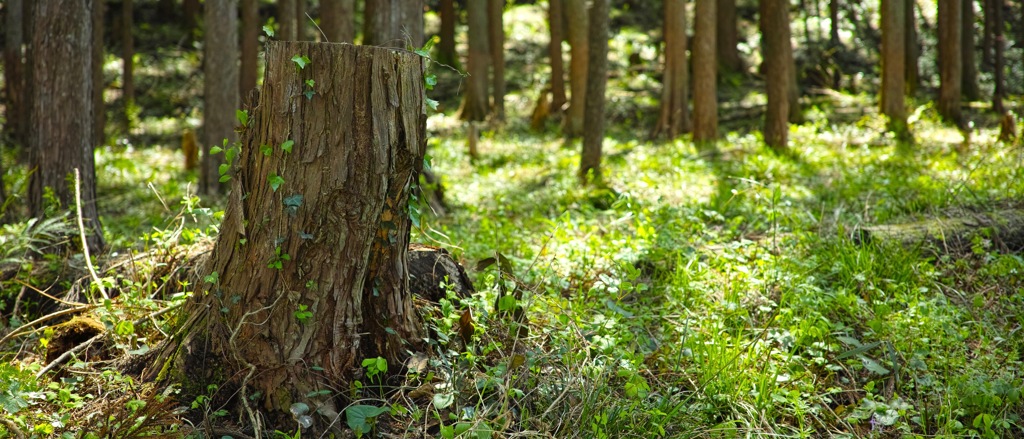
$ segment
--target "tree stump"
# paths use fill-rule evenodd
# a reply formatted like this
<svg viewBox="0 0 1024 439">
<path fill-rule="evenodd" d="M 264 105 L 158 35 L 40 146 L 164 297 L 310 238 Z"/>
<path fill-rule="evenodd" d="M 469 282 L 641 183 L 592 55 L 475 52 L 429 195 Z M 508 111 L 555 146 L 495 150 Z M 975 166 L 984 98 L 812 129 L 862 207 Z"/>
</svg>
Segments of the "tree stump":
<svg viewBox="0 0 1024 439">
<path fill-rule="evenodd" d="M 422 58 L 408 51 L 335 43 L 271 42 L 266 47 L 266 77 L 241 129 L 239 148 L 225 151 L 234 165 L 224 170 L 231 175 L 231 191 L 219 236 L 204 270 L 204 280 L 186 307 L 187 320 L 145 375 L 165 381 L 183 383 L 183 398 L 206 393 L 208 383 L 220 386 L 221 401 L 263 433 L 275 429 L 294 430 L 296 421 L 289 409 L 304 404 L 315 423 L 303 432 L 311 437 L 342 428 L 340 401 L 364 358 L 383 357 L 397 371 L 409 354 L 421 350 L 424 331 L 412 304 L 407 263 L 410 223 L 407 206 L 410 191 L 423 165 L 426 123 Z"/>
<path fill-rule="evenodd" d="M 989 212 L 970 212 L 938 218 L 934 218 L 913 222 L 862 227 L 854 231 L 853 239 L 860 244 L 875 242 L 892 242 L 908 248 L 921 248 L 934 254 L 962 254 L 971 252 L 976 237 L 988 239 L 997 250 L 1012 253 L 1024 250 L 1024 209 L 1002 209 Z"/>
</svg>

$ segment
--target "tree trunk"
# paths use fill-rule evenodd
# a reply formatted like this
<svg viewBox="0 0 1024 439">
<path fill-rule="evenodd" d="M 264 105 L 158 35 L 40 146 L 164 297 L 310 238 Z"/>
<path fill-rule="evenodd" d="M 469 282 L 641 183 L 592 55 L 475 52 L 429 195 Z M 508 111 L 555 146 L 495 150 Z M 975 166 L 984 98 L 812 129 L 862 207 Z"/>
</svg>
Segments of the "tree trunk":
<svg viewBox="0 0 1024 439">
<path fill-rule="evenodd" d="M 716 0 L 696 0 L 696 4 L 694 20 L 694 44 L 692 49 L 694 82 L 693 87 L 693 138 L 695 142 L 703 143 L 712 142 L 718 137 L 717 128 L 718 123 L 717 106 L 716 71 L 715 51 L 716 45 L 716 32 L 714 27 L 716 11 Z"/>
<path fill-rule="evenodd" d="M 564 40 L 563 29 L 563 0 L 549 0 L 549 21 L 548 19 L 550 37 L 549 41 L 548 50 L 549 59 L 551 67 L 551 76 L 550 83 L 552 96 L 550 106 L 553 112 L 560 112 L 567 101 L 565 91 L 564 68 L 562 48 L 562 41 Z"/>
<path fill-rule="evenodd" d="M 982 0 L 982 11 L 984 18 L 984 25 L 981 51 L 982 65 L 982 70 L 987 71 L 992 68 L 993 58 L 992 58 L 994 26 L 994 6 L 997 0 Z"/>
<path fill-rule="evenodd" d="M 938 37 L 940 84 L 939 96 L 937 107 L 940 114 L 948 122 L 959 126 L 962 122 L 961 107 L 962 64 L 961 59 L 961 8 L 962 4 L 961 0 L 938 0 Z"/>
<path fill-rule="evenodd" d="M 902 139 L 906 138 L 907 120 L 905 101 L 905 86 L 906 62 L 904 26 L 906 20 L 904 7 L 906 2 L 902 0 L 881 0 L 881 14 L 882 46 L 881 60 L 882 64 L 881 111 L 888 119 L 888 129 Z"/>
<path fill-rule="evenodd" d="M 423 9 L 423 0 L 374 0 L 365 2 L 363 44 L 370 45 L 403 48 L 410 46 L 418 48 L 424 45 Z"/>
<path fill-rule="evenodd" d="M 92 94 L 93 128 L 93 146 L 101 146 L 105 140 L 105 132 L 106 120 L 104 96 L 105 86 L 105 80 L 103 72 L 104 56 L 104 28 L 105 0 L 93 0 L 91 9 L 92 33 L 91 73 L 93 84 Z"/>
<path fill-rule="evenodd" d="M 840 60 L 840 56 L 841 52 L 844 48 L 840 39 L 840 30 L 839 15 L 840 7 L 839 0 L 829 0 L 830 27 L 830 45 L 833 68 L 832 77 L 832 89 L 837 90 L 841 90 L 842 74 L 842 64 Z"/>
<path fill-rule="evenodd" d="M 588 71 L 588 30 L 586 0 L 563 0 L 563 10 L 568 26 L 568 38 L 571 49 L 570 72 L 570 85 L 571 89 L 570 102 L 564 122 L 564 129 L 566 136 L 575 137 L 580 135 L 583 129 L 586 86 Z"/>
<path fill-rule="evenodd" d="M 503 14 L 506 0 L 488 0 L 488 40 L 490 48 L 490 62 L 492 73 L 492 89 L 493 111 L 497 120 L 501 121 L 505 120 L 505 112 L 504 101 L 506 92 L 504 47 L 505 37 L 503 25 Z"/>
<path fill-rule="evenodd" d="M 440 28 L 440 40 L 438 44 L 438 53 L 437 60 L 442 63 L 454 66 L 458 66 L 458 57 L 455 46 L 455 29 L 458 18 L 453 0 L 441 0 L 440 5 L 440 17 L 441 21 Z"/>
<path fill-rule="evenodd" d="M 962 73 L 962 92 L 964 97 L 971 102 L 980 99 L 980 92 L 978 87 L 977 68 L 975 60 L 975 47 L 974 32 L 975 24 L 974 0 L 962 0 L 962 9 L 961 32 L 962 38 L 961 51 Z"/>
<path fill-rule="evenodd" d="M 201 11 L 200 0 L 183 0 L 183 4 L 182 9 L 184 18 L 185 28 L 190 37 L 195 29 L 197 28 L 197 20 Z"/>
<path fill-rule="evenodd" d="M 329 42 L 344 42 L 353 43 L 355 36 L 354 20 L 355 8 L 355 0 L 320 0 L 320 7 L 321 22 L 320 26 Z"/>
<path fill-rule="evenodd" d="M 295 4 L 296 10 L 295 9 L 296 25 L 296 40 L 308 40 L 308 28 L 310 27 L 308 24 L 308 19 L 306 16 L 306 0 L 295 0 Z"/>
<path fill-rule="evenodd" d="M 277 9 L 277 18 L 279 26 L 275 37 L 280 41 L 296 41 L 298 38 L 298 20 L 295 14 L 297 9 L 296 2 L 299 0 L 278 0 Z"/>
<path fill-rule="evenodd" d="M 96 206 L 95 177 L 92 128 L 94 124 L 92 116 L 92 22 L 88 0 L 40 0 L 34 2 L 32 16 L 31 97 L 29 143 L 32 165 L 29 187 L 29 201 L 31 214 L 37 218 L 49 214 L 45 193 L 50 190 L 60 202 L 58 209 L 66 209 L 76 204 L 75 190 L 67 181 L 76 168 L 80 171 L 81 215 L 89 231 L 86 244 L 97 253 L 104 248 L 104 240 Z"/>
<path fill-rule="evenodd" d="M 344 394 L 329 391 L 348 388 L 365 358 L 384 357 L 393 370 L 400 369 L 409 352 L 420 352 L 424 333 L 410 296 L 407 257 L 410 228 L 407 206 L 410 186 L 423 162 L 426 124 L 422 58 L 411 53 L 368 46 L 272 42 L 267 44 L 267 73 L 256 104 L 251 105 L 250 124 L 241 134 L 242 144 L 220 233 L 203 273 L 206 280 L 186 306 L 187 321 L 183 337 L 164 346 L 146 377 L 184 382 L 204 393 L 207 382 L 238 390 L 232 409 L 244 415 L 246 407 L 259 408 L 265 417 L 251 416 L 256 438 L 275 429 L 295 429 L 290 407 L 299 402 L 307 405 L 314 424 L 303 433 L 314 438 L 343 428 L 336 418 L 344 406 Z M 304 88 L 307 79 L 315 79 L 317 93 L 310 99 L 293 93 Z M 298 53 L 309 58 L 311 63 L 300 71 L 290 59 Z M 261 153 L 261 145 L 273 145 L 271 155 Z M 279 146 L 291 141 L 291 153 Z M 268 420 L 261 429 L 254 418 Z M 300 318 L 296 310 L 309 312 Z"/>
<path fill-rule="evenodd" d="M 25 132 L 27 125 L 25 95 L 25 66 L 23 58 L 23 46 L 25 39 L 23 21 L 25 6 L 21 0 L 8 0 L 5 5 L 4 58 L 3 68 L 4 72 L 6 117 L 5 131 L 14 144 L 23 145 L 26 139 Z"/>
<path fill-rule="evenodd" d="M 259 4 L 258 0 L 241 0 L 241 36 L 240 40 L 241 56 L 239 79 L 239 96 L 245 96 L 256 87 L 258 76 L 258 66 L 257 61 L 259 40 L 260 20 L 258 8 Z"/>
<path fill-rule="evenodd" d="M 135 107 L 135 91 L 133 74 L 134 66 L 134 41 L 133 30 L 134 26 L 133 9 L 133 0 L 123 0 L 122 8 L 122 56 L 123 62 L 122 81 L 123 127 L 125 135 L 129 136 L 133 127 Z"/>
<path fill-rule="evenodd" d="M 736 0 L 717 0 L 716 21 L 716 39 L 718 62 L 720 67 L 724 72 L 731 73 L 741 72 L 743 67 L 738 48 L 737 9 Z M 788 11 L 788 3 L 786 6 Z"/>
<path fill-rule="evenodd" d="M 788 0 L 761 0 L 761 27 L 764 40 L 762 46 L 764 51 L 763 55 L 766 87 L 768 99 L 763 137 L 766 144 L 776 150 L 783 150 L 787 148 L 790 110 L 789 91 L 792 63 L 786 56 L 791 52 L 787 49 L 790 45 L 790 20 L 788 12 Z"/>
<path fill-rule="evenodd" d="M 1004 21 L 1003 17 L 1005 4 L 1000 0 L 991 0 L 993 8 L 992 12 L 993 16 L 993 35 L 994 61 L 993 65 L 994 77 L 994 88 L 992 108 L 996 113 L 1001 115 L 1005 110 L 1003 103 L 1003 99 L 1006 93 L 1005 86 L 1005 48 Z"/>
<path fill-rule="evenodd" d="M 580 177 L 583 182 L 600 181 L 602 148 L 605 130 L 605 97 L 607 78 L 609 23 L 609 0 L 593 0 L 589 13 L 588 45 L 589 49 L 587 89 L 586 93 L 582 152 L 581 156 Z"/>
<path fill-rule="evenodd" d="M 689 96 L 689 75 L 686 55 L 687 49 L 685 5 L 685 0 L 664 0 L 664 21 L 663 26 L 665 38 L 665 49 L 664 53 L 665 61 L 660 117 L 654 132 L 655 136 L 664 135 L 671 139 L 677 137 L 681 134 L 690 130 L 690 118 L 688 104 Z"/>
<path fill-rule="evenodd" d="M 466 6 L 467 12 L 469 53 L 467 57 L 467 71 L 469 76 L 466 80 L 466 92 L 459 113 L 460 120 L 469 121 L 481 121 L 486 118 L 488 111 L 488 70 L 490 46 L 489 41 L 487 5 L 484 0 L 469 1 Z"/>
<path fill-rule="evenodd" d="M 905 62 L 905 80 L 906 84 L 904 89 L 906 96 L 912 97 L 916 95 L 920 79 L 919 66 L 918 61 L 920 52 L 917 34 L 915 12 L 916 0 L 905 0 L 904 13 L 905 20 L 904 29 L 905 40 L 904 47 L 906 57 Z"/>
<path fill-rule="evenodd" d="M 204 153 L 199 191 L 204 194 L 214 194 L 220 191 L 219 163 L 224 156 L 215 156 L 210 153 L 211 146 L 222 146 L 225 139 L 230 146 L 235 140 L 236 111 L 239 107 L 239 81 L 237 19 L 237 0 L 207 0 L 204 17 L 205 28 L 204 55 L 204 131 L 202 148 Z"/>
</svg>

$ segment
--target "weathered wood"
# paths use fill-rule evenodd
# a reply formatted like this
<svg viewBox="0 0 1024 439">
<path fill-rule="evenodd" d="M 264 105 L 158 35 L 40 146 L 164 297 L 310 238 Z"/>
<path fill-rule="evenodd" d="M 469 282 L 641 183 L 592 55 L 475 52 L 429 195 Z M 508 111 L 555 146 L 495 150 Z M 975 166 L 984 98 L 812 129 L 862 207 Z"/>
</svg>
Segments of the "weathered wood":
<svg viewBox="0 0 1024 439">
<path fill-rule="evenodd" d="M 255 425 L 258 419 L 250 411 L 262 411 L 263 431 L 295 428 L 290 408 L 295 403 L 307 404 L 315 425 L 303 432 L 313 437 L 346 424 L 338 418 L 344 405 L 338 391 L 347 388 L 365 358 L 383 357 L 398 371 L 407 355 L 422 348 L 423 326 L 412 306 L 407 258 L 410 223 L 407 206 L 409 191 L 423 163 L 426 124 L 422 58 L 406 51 L 335 43 L 273 42 L 267 44 L 266 77 L 240 137 L 240 152 L 233 170 L 232 187 L 218 240 L 203 273 L 205 280 L 186 307 L 189 320 L 181 330 L 183 341 L 167 348 L 147 375 L 180 382 L 202 389 L 209 383 L 236 390 L 233 407 Z M 292 59 L 309 58 L 304 68 Z"/>
<path fill-rule="evenodd" d="M 854 239 L 859 243 L 882 242 L 893 242 L 909 248 L 920 248 L 940 254 L 960 254 L 971 251 L 975 239 L 979 237 L 990 240 L 996 250 L 1008 252 L 1018 252 L 1024 249 L 1024 209 L 1003 209 L 990 212 L 969 212 L 958 215 L 898 224 L 868 226 L 857 229 L 854 234 Z"/>
</svg>

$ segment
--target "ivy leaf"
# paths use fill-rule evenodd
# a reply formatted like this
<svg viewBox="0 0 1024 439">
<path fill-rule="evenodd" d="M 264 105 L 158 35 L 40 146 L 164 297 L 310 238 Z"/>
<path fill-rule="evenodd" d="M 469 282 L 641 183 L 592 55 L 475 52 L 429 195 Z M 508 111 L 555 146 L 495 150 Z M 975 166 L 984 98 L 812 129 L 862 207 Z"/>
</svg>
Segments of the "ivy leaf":
<svg viewBox="0 0 1024 439">
<path fill-rule="evenodd" d="M 260 144 L 260 150 L 263 154 L 264 155 L 268 157 L 272 154 L 272 147 L 268 145 L 264 144 Z"/>
<path fill-rule="evenodd" d="M 294 142 L 294 140 L 287 140 L 280 145 L 281 149 L 287 153 L 291 153 L 293 148 Z"/>
<path fill-rule="evenodd" d="M 274 37 L 275 33 L 274 28 L 270 25 L 265 25 L 261 27 L 263 31 L 268 37 Z"/>
<path fill-rule="evenodd" d="M 242 126 L 247 126 L 248 124 L 249 118 L 248 111 L 246 110 L 236 110 L 236 118 Z"/>
<path fill-rule="evenodd" d="M 275 173 L 271 173 L 268 177 L 268 181 L 272 188 L 275 192 L 285 181 L 283 178 Z"/>
<path fill-rule="evenodd" d="M 425 98 L 427 106 L 432 110 L 437 111 L 438 106 L 439 102 L 435 100 L 429 98 Z"/>
<path fill-rule="evenodd" d="M 311 100 L 315 93 L 313 90 L 308 90 L 303 93 L 303 95 L 308 99 L 306 100 Z"/>
<path fill-rule="evenodd" d="M 300 68 L 298 69 L 303 69 L 310 64 L 310 59 L 303 55 L 295 55 L 291 60 Z"/>
<path fill-rule="evenodd" d="M 432 74 L 427 74 L 424 78 L 425 83 L 427 91 L 428 90 L 433 90 L 434 86 L 437 84 L 437 80 L 436 75 Z"/>
<path fill-rule="evenodd" d="M 290 215 L 294 215 L 297 213 L 297 209 L 302 205 L 303 197 L 301 194 L 294 194 L 284 198 L 283 203 L 285 207 L 286 212 Z"/>
<path fill-rule="evenodd" d="M 391 410 L 386 407 L 379 407 L 368 405 L 354 405 L 345 410 L 347 424 L 358 435 L 365 434 L 370 432 L 372 428 L 371 422 L 378 416 Z"/>
</svg>

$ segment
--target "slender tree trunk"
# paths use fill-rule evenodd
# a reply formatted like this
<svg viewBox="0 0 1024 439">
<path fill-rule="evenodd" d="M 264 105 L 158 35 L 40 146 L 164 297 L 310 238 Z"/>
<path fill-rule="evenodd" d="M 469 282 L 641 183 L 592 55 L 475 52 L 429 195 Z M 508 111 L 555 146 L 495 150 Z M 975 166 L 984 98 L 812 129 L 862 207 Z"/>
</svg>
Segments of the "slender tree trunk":
<svg viewBox="0 0 1024 439">
<path fill-rule="evenodd" d="M 592 179 L 599 181 L 601 177 L 601 163 L 602 149 L 605 130 L 605 97 L 607 78 L 609 22 L 609 0 L 593 0 L 589 13 L 588 45 L 589 49 L 587 91 L 586 91 L 583 139 L 580 170 L 580 178 L 585 183 Z"/>
<path fill-rule="evenodd" d="M 688 105 L 689 93 L 689 76 L 686 55 L 686 29 L 685 0 L 664 0 L 664 21 L 663 26 L 665 38 L 665 61 L 660 116 L 654 132 L 655 136 L 664 135 L 669 138 L 674 138 L 690 130 L 690 118 Z"/>
<path fill-rule="evenodd" d="M 26 117 L 27 111 L 25 91 L 26 71 L 23 56 L 23 46 L 25 39 L 23 22 L 25 7 L 21 0 L 8 0 L 5 5 L 4 56 L 3 68 L 4 72 L 6 117 L 5 130 L 14 144 L 23 145 L 26 139 L 25 132 L 28 122 Z"/>
<path fill-rule="evenodd" d="M 562 47 L 564 23 L 563 12 L 563 0 L 549 0 L 549 32 L 550 36 L 548 48 L 548 52 L 551 68 L 551 78 L 550 82 L 551 88 L 552 98 L 550 106 L 553 112 L 560 112 L 567 101 L 565 89 L 564 70 Z"/>
<path fill-rule="evenodd" d="M 767 95 L 768 101 L 763 136 L 766 144 L 776 150 L 787 149 L 790 107 L 789 91 L 792 63 L 787 57 L 790 40 L 790 21 L 788 11 L 788 0 L 761 0 L 761 27 L 764 40 L 762 44 Z"/>
<path fill-rule="evenodd" d="M 374 0 L 365 2 L 363 44 L 370 45 L 404 48 L 410 46 L 418 48 L 423 46 L 424 40 L 423 15 L 423 0 Z"/>
<path fill-rule="evenodd" d="M 716 68 L 717 64 L 715 60 L 716 36 L 715 26 L 716 0 L 696 0 L 696 4 L 694 20 L 695 24 L 692 53 L 694 82 L 693 87 L 693 138 L 695 142 L 703 143 L 716 141 L 718 135 L 717 95 L 716 80 Z"/>
<path fill-rule="evenodd" d="M 245 96 L 256 87 L 258 76 L 257 56 L 258 52 L 260 23 L 259 19 L 258 0 L 241 0 L 241 29 L 240 42 L 241 58 L 239 78 L 239 96 Z"/>
<path fill-rule="evenodd" d="M 993 48 L 994 20 L 994 8 L 997 0 L 982 0 L 982 11 L 984 18 L 984 25 L 981 52 L 982 64 L 981 69 L 989 72 L 993 64 L 992 54 Z"/>
<path fill-rule="evenodd" d="M 488 71 L 490 46 L 489 41 L 487 5 L 484 0 L 469 1 L 466 6 L 467 12 L 469 53 L 467 59 L 467 70 L 469 77 L 465 80 L 467 88 L 460 110 L 460 119 L 468 121 L 480 121 L 486 118 L 488 111 Z"/>
<path fill-rule="evenodd" d="M 830 27 L 830 45 L 833 69 L 832 82 L 832 88 L 835 90 L 841 90 L 842 72 L 842 64 L 840 61 L 840 54 L 844 49 L 840 37 L 840 28 L 839 17 L 840 7 L 839 0 L 829 0 Z"/>
<path fill-rule="evenodd" d="M 320 0 L 320 7 L 321 21 L 320 26 L 329 42 L 353 42 L 355 35 L 354 21 L 355 9 L 355 0 Z"/>
<path fill-rule="evenodd" d="M 133 30 L 134 26 L 133 7 L 133 0 L 123 0 L 122 8 L 122 57 L 123 61 L 122 82 L 122 101 L 124 106 L 123 121 L 123 128 L 126 136 L 130 134 L 133 127 L 135 107 L 134 64 L 134 41 Z"/>
<path fill-rule="evenodd" d="M 569 106 L 564 124 L 565 134 L 570 137 L 577 137 L 582 133 L 585 108 L 585 99 L 589 51 L 588 44 L 588 24 L 586 0 L 563 0 L 565 18 L 567 19 L 568 29 L 568 39 L 571 47 L 570 78 L 571 93 Z"/>
<path fill-rule="evenodd" d="M 739 55 L 738 48 L 737 9 L 736 0 L 717 0 L 716 21 L 716 38 L 718 62 L 721 69 L 725 72 L 733 73 L 742 71 L 742 61 Z"/>
<path fill-rule="evenodd" d="M 300 402 L 308 406 L 312 424 L 302 436 L 352 435 L 337 418 L 344 407 L 336 392 L 317 391 L 350 388 L 363 359 L 383 357 L 392 370 L 401 370 L 410 352 L 422 352 L 424 329 L 413 307 L 407 258 L 411 224 L 406 206 L 424 157 L 426 119 L 423 99 L 422 58 L 411 53 L 368 46 L 272 42 L 267 44 L 267 74 L 247 127 L 241 135 L 242 146 L 232 180 L 232 189 L 217 241 L 201 274 L 208 278 L 186 306 L 187 322 L 182 336 L 165 345 L 145 376 L 190 383 L 189 388 L 205 389 L 208 382 L 239 389 L 229 409 L 251 423 L 256 438 L 276 429 L 295 429 L 291 406 Z M 295 98 L 291 90 L 303 89 L 305 79 L 313 79 L 326 94 Z M 298 53 L 312 60 L 304 70 L 297 70 L 290 59 Z M 261 153 L 259 145 L 275 145 L 269 157 Z M 294 141 L 290 154 L 275 146 Z M 261 411 L 257 416 L 247 417 L 245 407 Z M 296 309 L 308 310 L 308 316 L 296 316 Z"/>
<path fill-rule="evenodd" d="M 298 20 L 295 14 L 297 9 L 296 2 L 299 0 L 278 0 L 277 5 L 277 19 L 279 26 L 275 37 L 280 41 L 294 41 L 298 40 Z M 371 0 L 371 3 L 375 3 Z"/>
<path fill-rule="evenodd" d="M 101 251 L 104 246 L 103 234 L 96 207 L 95 177 L 92 129 L 94 125 L 92 114 L 92 20 L 88 0 L 34 0 L 33 13 L 31 87 L 31 126 L 29 130 L 29 146 L 34 172 L 30 174 L 29 199 L 31 214 L 38 218 L 48 214 L 46 191 L 51 191 L 60 203 L 59 209 L 68 209 L 76 204 L 75 190 L 68 180 L 76 168 L 80 171 L 81 215 L 89 231 L 86 244 L 94 251 Z"/>
<path fill-rule="evenodd" d="M 488 0 L 488 23 L 491 69 L 492 67 L 492 95 L 494 116 L 500 121 L 505 120 L 505 112 L 504 101 L 506 93 L 504 47 L 505 37 L 503 25 L 503 14 L 506 0 Z"/>
<path fill-rule="evenodd" d="M 881 0 L 881 5 L 882 55 L 882 69 L 881 112 L 888 118 L 888 129 L 896 134 L 898 138 L 905 139 L 907 131 L 907 118 L 905 102 L 906 68 L 905 64 L 907 57 L 905 51 L 906 38 L 904 25 L 906 21 L 905 0 Z"/>
<path fill-rule="evenodd" d="M 962 37 L 961 10 L 962 0 L 939 0 L 938 7 L 938 36 L 940 84 L 939 97 L 937 108 L 944 119 L 948 122 L 960 125 L 962 121 L 961 109 L 962 77 L 961 48 Z"/>
<path fill-rule="evenodd" d="M 1002 0 L 991 0 L 993 8 L 992 12 L 993 18 L 993 34 L 994 62 L 993 66 L 994 74 L 994 88 L 992 108 L 998 114 L 1003 114 L 1005 110 L 1003 102 L 1006 93 L 1005 86 L 1005 79 L 1004 75 L 1005 71 L 1005 40 L 1004 21 L 1003 17 L 1004 13 L 1004 4 Z"/>
<path fill-rule="evenodd" d="M 905 38 L 904 47 L 906 56 L 905 65 L 905 78 L 906 84 L 904 89 L 907 96 L 911 97 L 915 96 L 917 91 L 920 80 L 919 67 L 918 61 L 920 52 L 917 35 L 917 27 L 915 15 L 915 0 L 905 0 L 904 15 L 905 19 L 904 32 Z"/>
<path fill-rule="evenodd" d="M 236 111 L 239 107 L 238 22 L 237 11 L 237 0 L 207 0 L 204 18 L 205 27 L 204 56 L 204 133 L 202 149 L 204 153 L 199 190 L 204 194 L 213 194 L 220 192 L 219 162 L 223 160 L 223 155 L 215 156 L 210 153 L 211 146 L 222 146 L 225 139 L 230 146 L 235 140 Z"/>
<path fill-rule="evenodd" d="M 436 60 L 442 63 L 453 66 L 458 66 L 458 56 L 455 45 L 455 30 L 458 19 L 455 7 L 454 0 L 440 0 L 440 29 Z"/>
<path fill-rule="evenodd" d="M 787 90 L 789 103 L 789 113 L 788 118 L 790 123 L 802 123 L 804 119 L 801 106 L 799 101 L 801 94 L 798 78 L 798 71 L 795 62 L 791 39 L 791 35 L 787 35 L 787 40 L 790 44 L 785 44 L 782 48 L 785 52 L 782 58 L 789 63 L 789 75 L 790 83 Z"/>
<path fill-rule="evenodd" d="M 104 96 L 105 86 L 105 80 L 103 72 L 104 56 L 104 28 L 105 0 L 92 0 L 91 10 L 92 30 L 92 45 L 91 72 L 93 83 L 92 95 L 93 111 L 93 146 L 101 146 L 105 140 L 105 132 L 106 120 Z"/>
<path fill-rule="evenodd" d="M 975 48 L 974 33 L 975 25 L 974 0 L 962 0 L 962 18 L 961 23 L 962 27 L 961 31 L 962 39 L 961 49 L 962 69 L 962 91 L 965 98 L 970 101 L 974 101 L 980 99 L 980 92 L 978 87 L 977 68 L 975 60 Z"/>
<path fill-rule="evenodd" d="M 306 16 L 306 0 L 295 0 L 296 12 L 295 10 L 296 22 L 296 39 L 302 41 L 309 39 L 308 33 L 309 25 L 308 19 Z"/>
</svg>

